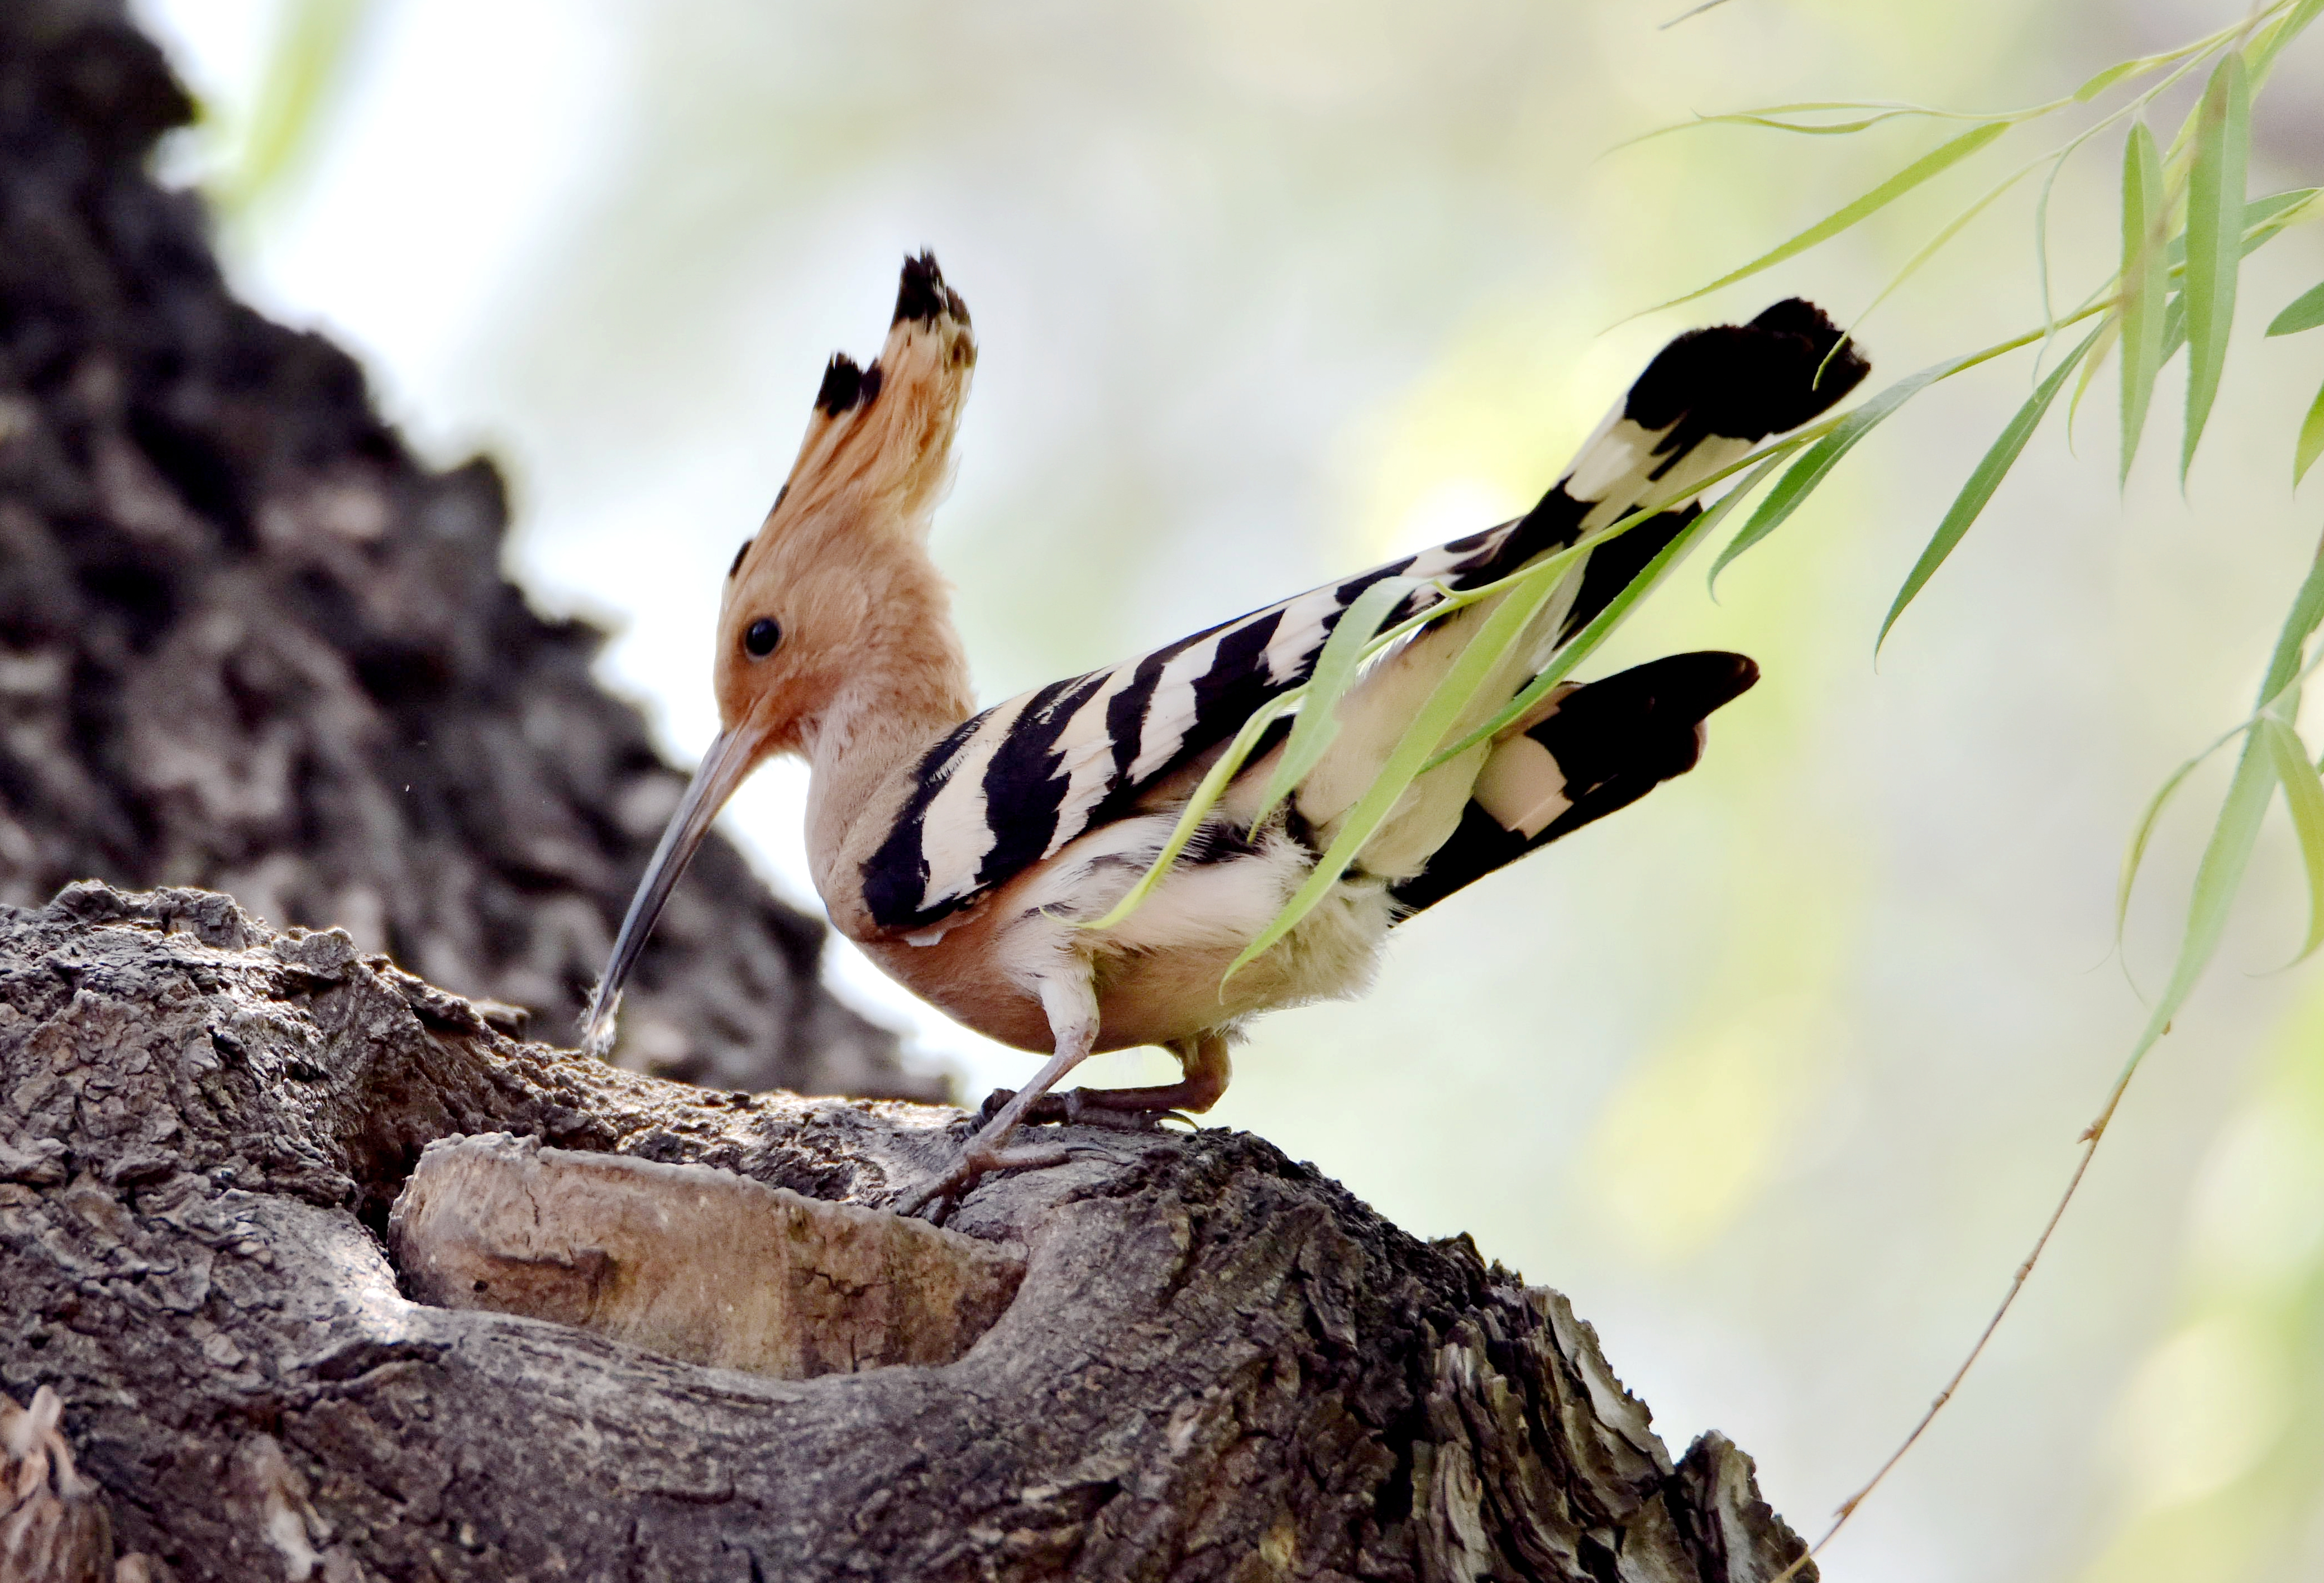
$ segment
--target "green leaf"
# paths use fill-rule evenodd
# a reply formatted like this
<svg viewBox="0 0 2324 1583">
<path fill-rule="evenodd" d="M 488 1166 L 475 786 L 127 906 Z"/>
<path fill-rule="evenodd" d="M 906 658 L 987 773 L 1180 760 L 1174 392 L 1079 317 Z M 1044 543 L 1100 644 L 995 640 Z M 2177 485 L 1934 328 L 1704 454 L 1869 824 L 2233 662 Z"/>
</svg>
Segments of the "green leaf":
<svg viewBox="0 0 2324 1583">
<path fill-rule="evenodd" d="M 2015 122 L 2057 106 L 2037 106 L 2028 110 L 1985 114 L 1958 112 L 1902 101 L 1798 101 L 1711 115 L 1696 114 L 1688 120 L 1657 127 L 1613 145 L 1617 151 L 1681 132 L 1713 125 L 1741 124 L 1813 135 L 1852 133 L 1893 119 L 1916 117 L 1972 123 Z M 1867 113 L 1849 122 L 1812 123 L 1784 119 L 1788 116 L 1838 112 Z"/>
<path fill-rule="evenodd" d="M 2079 411 L 2084 397 L 2096 380 L 2120 333 L 2122 322 L 2119 312 L 2108 311 L 2100 321 L 2097 333 L 2098 338 L 2092 352 L 2085 360 L 2072 396 L 2069 400 L 2068 437 L 2070 450 L 2079 418 Z"/>
<path fill-rule="evenodd" d="M 2282 49 L 2308 27 L 2324 12 L 2324 0 L 2300 0 L 2284 20 L 2255 42 L 2250 69 L 2255 87 L 2265 77 Z"/>
<path fill-rule="evenodd" d="M 2287 613 L 2262 684 L 2258 708 L 2281 708 L 2288 718 L 2297 713 L 2297 700 L 2278 697 L 2301 675 L 2301 659 L 2308 640 L 2324 621 L 2324 546 L 2319 546 Z"/>
<path fill-rule="evenodd" d="M 2245 62 L 2239 51 L 2230 51 L 2214 71 L 2196 113 L 2195 144 L 2190 179 L 2184 294 L 2190 354 L 2181 468 L 2182 485 L 2215 399 L 2224 367 L 2234 312 L 2242 246 L 2249 139 L 2249 100 Z"/>
<path fill-rule="evenodd" d="M 2153 796 L 2135 828 L 2118 877 L 2116 944 L 2121 946 L 2131 895 L 2147 847 L 2164 807 L 2187 778 L 2213 752 L 2238 735 L 2239 732 L 2228 733 L 2202 752 L 2180 765 Z"/>
<path fill-rule="evenodd" d="M 2150 802 L 2126 853 L 2119 881 L 2117 903 L 2117 944 L 2130 895 L 2145 849 L 2163 808 L 2184 779 L 2212 753 L 2252 728 L 2271 709 L 2295 715 L 2299 700 L 2292 690 L 2304 675 L 2301 663 L 2309 640 L 2324 620 L 2324 545 L 2319 547 L 2288 611 L 2263 681 L 2255 714 L 2179 767 Z M 2322 655 L 2308 667 L 2324 662 Z"/>
<path fill-rule="evenodd" d="M 2052 370 L 2005 427 L 1957 496 L 1895 597 L 1876 640 L 1876 656 L 1895 621 L 1968 532 L 2020 455 L 2073 369 L 2098 341 L 2102 331 L 2094 330 Z"/>
<path fill-rule="evenodd" d="M 1738 124 L 1808 135 L 1847 135 L 1894 119 L 1941 113 L 1916 109 L 1887 109 L 1848 122 L 1811 123 L 1785 120 L 1777 115 L 1750 112 L 1738 112 L 1698 116 L 1680 126 L 1659 129 L 1658 133 L 1713 124 Z"/>
<path fill-rule="evenodd" d="M 2309 932 L 2295 962 L 2307 958 L 2324 942 L 2324 785 L 2297 733 L 2284 722 L 2271 715 L 2261 720 L 2257 728 L 2270 750 L 2276 778 L 2284 789 L 2287 805 L 2300 843 L 2310 892 L 2310 917 Z"/>
<path fill-rule="evenodd" d="M 2143 433 L 2157 374 L 2163 362 L 2164 282 L 2162 233 L 2168 221 L 2161 162 L 2150 128 L 2142 121 L 2134 124 L 2126 141 L 2123 181 L 2121 292 L 2122 335 L 2120 476 L 2126 482 Z"/>
<path fill-rule="evenodd" d="M 1768 536 L 1798 508 L 1858 441 L 1922 389 L 1968 364 L 1969 358 L 1960 358 L 1928 367 L 1890 386 L 1847 414 L 1832 429 L 1803 452 L 1766 495 L 1748 522 L 1716 559 L 1708 576 L 1713 592 L 1720 574 L 1729 563 Z"/>
<path fill-rule="evenodd" d="M 2095 74 L 2076 89 L 2071 97 L 2075 103 L 2086 104 L 2118 82 L 2150 66 L 2152 62 L 2148 59 L 2141 58 L 2118 62 Z"/>
<path fill-rule="evenodd" d="M 2248 201 L 2244 210 L 2242 254 L 2247 256 L 2291 225 L 2312 217 L 2306 212 L 2324 192 L 2324 189 L 2311 188 L 2286 190 Z"/>
<path fill-rule="evenodd" d="M 2126 1080 L 2174 1019 L 2217 950 L 2276 780 L 2269 757 L 2257 740 L 2247 740 L 2199 867 L 2186 925 L 2171 978 L 2156 1003 L 2125 1068 Z"/>
<path fill-rule="evenodd" d="M 1626 617 L 1633 606 L 1658 584 L 1667 570 L 1688 554 L 1762 483 L 1784 459 L 1787 452 L 1777 450 L 1671 539 L 1593 619 L 1562 646 L 1552 662 L 1489 720 L 1434 755 L 1423 771 L 1434 768 L 1482 741 L 1498 735 L 1522 716 L 1575 669 Z"/>
<path fill-rule="evenodd" d="M 1320 761 L 1339 732 L 1338 705 L 1356 678 L 1364 650 L 1386 619 L 1416 585 L 1412 578 L 1383 578 L 1365 588 L 1340 618 L 1318 658 L 1303 693 L 1299 712 L 1251 824 L 1253 831 Z"/>
<path fill-rule="evenodd" d="M 2277 315 L 2268 326 L 2265 334 L 2271 337 L 2299 333 L 2324 325 L 2324 283 L 2320 283 L 2296 299 Z"/>
<path fill-rule="evenodd" d="M 1509 648 L 1564 581 L 1562 575 L 1543 575 L 1511 590 L 1492 612 L 1443 676 L 1390 752 L 1375 779 L 1343 816 L 1330 846 L 1291 899 L 1227 968 L 1227 980 L 1282 940 L 1328 894 L 1425 766 L 1437 745 L 1452 731 Z"/>
<path fill-rule="evenodd" d="M 1978 125 L 1942 144 L 1864 195 L 1756 259 L 1706 285 L 1660 304 L 1652 312 L 1690 301 L 1766 270 L 1840 234 L 1955 164 L 1977 152 L 2010 129 L 2010 122 L 1997 122 Z"/>
<path fill-rule="evenodd" d="M 1269 725 L 1299 695 L 1296 689 L 1267 699 L 1247 720 L 1227 749 L 1211 767 L 1188 800 L 1158 855 L 1128 893 L 1104 916 L 1081 926 L 1093 930 L 1111 929 L 1135 912 L 1170 870 L 1197 829 L 1209 815 Z"/>
<path fill-rule="evenodd" d="M 2324 388 L 2320 388 L 2303 420 L 2296 441 L 2294 483 L 2296 487 L 2320 454 L 2324 454 Z"/>
<path fill-rule="evenodd" d="M 2291 225 L 2309 217 L 2305 212 L 2324 189 L 2310 188 L 2285 190 L 2248 201 L 2244 207 L 2241 254 L 2247 257 Z M 2164 253 L 2170 275 L 2175 281 L 2183 276 L 2186 260 L 2186 241 L 2183 234 L 2171 235 Z"/>
</svg>

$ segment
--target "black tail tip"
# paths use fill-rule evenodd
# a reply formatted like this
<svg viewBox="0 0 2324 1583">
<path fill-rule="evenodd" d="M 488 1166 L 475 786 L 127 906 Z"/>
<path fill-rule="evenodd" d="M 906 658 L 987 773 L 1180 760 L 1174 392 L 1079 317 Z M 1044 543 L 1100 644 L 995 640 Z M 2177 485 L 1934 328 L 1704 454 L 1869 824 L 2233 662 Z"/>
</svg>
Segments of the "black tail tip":
<svg viewBox="0 0 2324 1583">
<path fill-rule="evenodd" d="M 1637 666 L 1581 688 L 1562 705 L 1556 717 L 1579 715 L 1620 722 L 1623 732 L 1636 734 L 1652 724 L 1692 727 L 1756 686 L 1760 675 L 1758 665 L 1747 655 L 1724 651 L 1697 651 L 1669 656 Z"/>
<path fill-rule="evenodd" d="M 1691 430 L 1751 442 L 1799 427 L 1828 410 L 1865 380 L 1871 366 L 1849 336 L 1812 303 L 1795 298 L 1774 304 L 1747 325 L 1711 327 L 1685 333 L 1666 345 L 1631 388 L 1624 416 L 1652 431 L 1685 419 Z"/>
<path fill-rule="evenodd" d="M 1818 416 L 1854 389 L 1869 373 L 1870 364 L 1851 338 L 1812 302 L 1794 297 L 1774 304 L 1757 316 L 1747 327 L 1773 338 L 1784 348 L 1776 354 L 1787 359 L 1794 370 L 1808 369 L 1806 397 L 1813 405 L 1787 428 Z"/>
<path fill-rule="evenodd" d="M 1749 656 L 1724 651 L 1700 651 L 1669 657 L 1639 667 L 1655 678 L 1658 702 L 1680 713 L 1692 713 L 1698 721 L 1753 688 L 1760 678 L 1760 668 Z"/>
<path fill-rule="evenodd" d="M 902 267 L 898 297 L 891 326 L 907 322 L 931 322 L 946 315 L 966 325 L 970 319 L 964 300 L 946 285 L 931 250 L 923 250 L 918 255 L 907 257 Z"/>
</svg>

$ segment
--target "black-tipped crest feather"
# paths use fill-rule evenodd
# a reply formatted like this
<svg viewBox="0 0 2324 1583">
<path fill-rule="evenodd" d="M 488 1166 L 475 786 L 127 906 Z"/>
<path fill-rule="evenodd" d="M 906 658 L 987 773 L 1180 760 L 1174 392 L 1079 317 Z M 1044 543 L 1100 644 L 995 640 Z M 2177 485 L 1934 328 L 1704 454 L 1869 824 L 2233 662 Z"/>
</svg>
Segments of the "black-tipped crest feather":
<svg viewBox="0 0 2324 1583">
<path fill-rule="evenodd" d="M 835 353 L 827 366 L 814 404 L 828 417 L 835 418 L 855 407 L 861 398 L 864 377 L 863 372 L 845 353 Z"/>
<path fill-rule="evenodd" d="M 891 325 L 910 321 L 932 321 L 941 316 L 949 316 L 964 325 L 971 322 L 964 300 L 945 285 L 932 251 L 925 250 L 916 257 L 907 257 L 902 268 L 898 296 Z"/>
</svg>

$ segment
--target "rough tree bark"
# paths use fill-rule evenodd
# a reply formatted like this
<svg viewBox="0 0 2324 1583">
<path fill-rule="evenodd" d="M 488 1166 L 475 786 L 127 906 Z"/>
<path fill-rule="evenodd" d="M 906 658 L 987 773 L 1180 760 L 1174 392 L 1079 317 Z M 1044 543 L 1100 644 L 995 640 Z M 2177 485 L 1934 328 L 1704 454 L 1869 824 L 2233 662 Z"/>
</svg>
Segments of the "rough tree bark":
<svg viewBox="0 0 2324 1583">
<path fill-rule="evenodd" d="M 598 690 L 588 671 L 600 635 L 582 623 L 540 619 L 498 570 L 507 508 L 489 463 L 430 474 L 374 415 L 357 367 L 325 340 L 274 326 L 228 297 L 208 249 L 198 199 L 155 187 L 143 166 L 154 138 L 189 115 L 188 100 L 114 0 L 13 0 L 0 7 L 0 901 L 33 905 L 76 878 L 221 888 L 275 923 L 339 926 L 454 989 L 529 1010 L 544 1035 L 564 1039 L 684 778 L 657 759 L 637 712 Z M 710 1083 L 939 1099 L 940 1081 L 899 1066 L 892 1039 L 834 1002 L 816 984 L 821 925 L 774 901 L 720 840 L 682 883 L 625 1006 L 623 1063 Z"/>
<path fill-rule="evenodd" d="M 950 1227 L 1023 1261 L 1014 1300 L 954 1363 L 866 1367 L 797 1380 L 687 1363 L 562 1323 L 410 1301 L 386 1251 L 391 1207 L 426 1146 L 456 1134 L 517 1133 L 551 1146 L 741 1176 L 829 1204 L 879 1210 L 940 1167 L 968 1125 L 948 1109 L 701 1091 L 507 1038 L 467 1005 L 327 934 L 274 935 L 208 892 L 122 894 L 92 883 L 0 923 L 0 1388 L 23 1403 L 43 1385 L 60 1396 L 80 1471 L 107 1492 L 117 1542 L 192 1578 L 1202 1578 L 1560 1579 L 1669 1583 L 1771 1578 L 1800 1545 L 1757 1497 L 1747 1457 L 1712 1434 L 1674 1464 L 1563 1299 L 1484 1263 L 1466 1238 L 1422 1244 L 1258 1139 L 1214 1129 L 1168 1139 L 1070 1128 L 1074 1163 L 989 1183 L 966 1200 Z M 767 1272 L 732 1249 L 707 1246 L 669 1286 L 756 1288 Z M 625 1254 L 534 1251 L 530 1261 L 609 1284 Z M 650 1173 L 682 1202 L 696 1187 L 686 1170 Z M 810 1337 L 845 1322 L 845 1302 L 803 1321 Z"/>
<path fill-rule="evenodd" d="M 885 1212 L 955 1148 L 966 1124 L 950 1109 L 687 1087 L 516 1040 L 509 1007 L 472 1004 L 396 969 L 389 955 L 563 1023 L 677 782 L 586 675 L 592 634 L 534 618 L 493 568 L 503 507 L 487 467 L 429 476 L 373 418 L 346 358 L 234 306 L 217 283 L 193 203 L 147 183 L 141 159 L 186 105 L 155 54 L 106 0 L 14 0 L 0 18 L 0 900 L 30 902 L 64 879 L 230 885 L 268 916 L 351 926 L 280 933 L 210 891 L 69 884 L 44 908 L 0 906 L 0 1582 L 152 1578 L 1555 1578 L 1700 1583 L 1773 1578 L 1801 1547 L 1756 1496 L 1748 1458 L 1713 1434 L 1673 1462 L 1563 1299 L 1484 1262 L 1465 1238 L 1425 1245 L 1253 1137 L 1067 1132 L 1073 1164 L 983 1184 L 938 1232 Z M 700 1079 L 894 1092 L 910 1085 L 883 1045 L 812 991 L 816 934 L 717 851 L 700 872 L 639 998 L 664 1058 Z"/>
</svg>

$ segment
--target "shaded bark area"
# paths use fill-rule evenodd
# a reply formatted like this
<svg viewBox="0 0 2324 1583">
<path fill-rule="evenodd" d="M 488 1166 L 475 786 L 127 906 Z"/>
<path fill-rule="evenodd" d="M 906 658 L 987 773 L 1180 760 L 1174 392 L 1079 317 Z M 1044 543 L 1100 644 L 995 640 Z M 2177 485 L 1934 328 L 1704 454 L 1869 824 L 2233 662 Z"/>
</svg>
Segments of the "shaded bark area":
<svg viewBox="0 0 2324 1583">
<path fill-rule="evenodd" d="M 683 778 L 657 758 L 640 716 L 593 683 L 595 630 L 536 615 L 498 569 L 507 511 L 500 478 L 486 461 L 432 474 L 377 419 L 356 364 L 321 338 L 276 327 L 229 298 L 209 253 L 198 199 L 155 187 L 143 166 L 155 138 L 189 117 L 189 101 L 115 0 L 15 0 L 0 9 L 0 900 L 30 906 L 74 879 L 211 887 L 278 924 L 334 925 L 456 990 L 530 1010 L 544 1035 L 565 1039 Z M 646 955 L 622 1020 L 624 1063 L 713 1084 L 939 1098 L 941 1081 L 898 1064 L 892 1038 L 833 1002 L 816 981 L 823 926 L 772 899 L 725 842 L 714 839 L 681 886 Z"/>
<path fill-rule="evenodd" d="M 1672 1583 L 1773 1578 L 1800 1544 L 1756 1496 L 1748 1458 L 1710 1435 L 1674 1463 L 1563 1298 L 1482 1262 L 1466 1238 L 1423 1244 L 1259 1140 L 1220 1130 L 1169 1137 L 1062 1128 L 1073 1163 L 985 1183 L 950 1224 L 1023 1256 L 1015 1301 L 959 1361 L 784 1380 L 687 1364 L 543 1320 L 410 1302 L 381 1232 L 421 1148 L 438 1137 L 506 1130 L 562 1148 L 713 1167 L 821 1199 L 881 1210 L 940 1168 L 969 1125 L 957 1112 L 902 1103 L 715 1094 L 510 1039 L 471 1007 L 330 934 L 275 935 L 220 897 L 182 889 L 131 897 L 91 883 L 40 911 L 0 912 L 0 1387 L 20 1402 L 51 1386 L 81 1474 L 103 1486 L 116 1539 L 187 1578 L 1539 1578 Z"/>
</svg>

